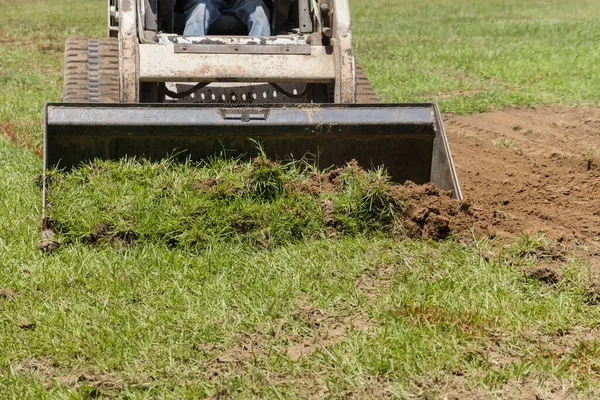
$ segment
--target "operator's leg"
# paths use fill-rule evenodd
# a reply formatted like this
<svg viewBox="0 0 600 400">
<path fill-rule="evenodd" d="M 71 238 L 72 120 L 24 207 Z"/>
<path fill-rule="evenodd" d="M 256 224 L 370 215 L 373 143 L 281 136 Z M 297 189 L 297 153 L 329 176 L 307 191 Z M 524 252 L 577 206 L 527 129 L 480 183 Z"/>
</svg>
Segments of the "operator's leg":
<svg viewBox="0 0 600 400">
<path fill-rule="evenodd" d="M 221 12 L 226 6 L 224 0 L 189 0 L 185 8 L 186 24 L 184 31 L 184 35 L 191 36 L 205 36 L 211 23 L 217 20 L 221 16 Z"/>
<path fill-rule="evenodd" d="M 245 24 L 247 25 L 250 36 L 271 36 L 270 21 L 270 15 L 268 7 L 265 4 L 263 0 L 236 0 L 232 8 L 228 11 L 232 13 Z"/>
</svg>

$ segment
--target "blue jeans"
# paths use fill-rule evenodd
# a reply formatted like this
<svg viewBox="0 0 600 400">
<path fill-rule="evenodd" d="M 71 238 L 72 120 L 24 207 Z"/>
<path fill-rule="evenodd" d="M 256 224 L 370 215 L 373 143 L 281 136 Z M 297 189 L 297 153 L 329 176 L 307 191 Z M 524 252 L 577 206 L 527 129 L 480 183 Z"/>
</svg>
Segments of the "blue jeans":
<svg viewBox="0 0 600 400">
<path fill-rule="evenodd" d="M 184 35 L 191 36 L 205 36 L 210 25 L 220 17 L 221 13 L 229 13 L 234 15 L 244 23 L 248 28 L 250 36 L 271 36 L 269 10 L 266 6 L 263 0 L 235 0 L 232 7 L 228 8 L 225 0 L 189 0 L 185 10 L 186 22 Z"/>
</svg>

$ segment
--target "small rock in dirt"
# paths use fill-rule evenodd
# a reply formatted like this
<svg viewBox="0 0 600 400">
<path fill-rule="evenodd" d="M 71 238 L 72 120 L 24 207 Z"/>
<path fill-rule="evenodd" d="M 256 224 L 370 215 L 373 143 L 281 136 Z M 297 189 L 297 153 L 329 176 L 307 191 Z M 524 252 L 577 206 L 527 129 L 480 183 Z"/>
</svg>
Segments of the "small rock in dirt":
<svg viewBox="0 0 600 400">
<path fill-rule="evenodd" d="M 5 299 L 10 300 L 15 298 L 17 294 L 15 290 L 11 288 L 5 288 L 0 290 L 0 299 Z"/>
</svg>

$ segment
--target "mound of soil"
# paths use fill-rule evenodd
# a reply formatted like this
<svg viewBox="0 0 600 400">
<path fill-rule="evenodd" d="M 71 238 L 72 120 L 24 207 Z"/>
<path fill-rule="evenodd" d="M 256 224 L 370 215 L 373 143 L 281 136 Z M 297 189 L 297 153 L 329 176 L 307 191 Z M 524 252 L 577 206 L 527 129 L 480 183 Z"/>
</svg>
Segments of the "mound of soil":
<svg viewBox="0 0 600 400">
<path fill-rule="evenodd" d="M 474 223 L 474 217 L 470 211 L 470 206 L 468 202 L 453 199 L 450 191 L 439 190 L 433 184 L 419 185 L 412 182 L 407 182 L 401 186 L 394 186 L 393 193 L 403 201 L 406 212 L 404 218 L 404 233 L 409 237 L 437 240 L 444 239 L 452 234 L 459 235 L 470 230 Z"/>
<path fill-rule="evenodd" d="M 497 235 L 511 237 L 520 233 L 540 233 L 567 246 L 585 248 L 588 256 L 600 256 L 600 109 L 588 107 L 539 107 L 507 110 L 468 116 L 447 116 L 445 123 L 455 164 L 465 199 L 471 203 L 479 228 L 493 232 Z"/>
<path fill-rule="evenodd" d="M 404 210 L 401 216 L 400 227 L 402 235 L 408 238 L 416 238 L 436 240 L 443 240 L 452 235 L 460 235 L 472 229 L 474 225 L 474 217 L 470 210 L 469 202 L 453 200 L 451 191 L 440 190 L 432 184 L 418 185 L 407 180 L 403 185 L 391 184 L 384 185 L 390 202 L 401 206 Z M 318 197 L 321 193 L 336 193 L 343 189 L 342 176 L 351 170 L 356 175 L 363 175 L 367 172 L 359 166 L 356 160 L 351 160 L 346 167 L 335 169 L 325 173 L 312 173 L 306 182 L 289 182 L 286 189 L 307 193 Z M 330 233 L 342 227 L 337 222 L 332 216 L 335 210 L 332 202 L 328 200 L 321 203 L 325 225 Z"/>
</svg>

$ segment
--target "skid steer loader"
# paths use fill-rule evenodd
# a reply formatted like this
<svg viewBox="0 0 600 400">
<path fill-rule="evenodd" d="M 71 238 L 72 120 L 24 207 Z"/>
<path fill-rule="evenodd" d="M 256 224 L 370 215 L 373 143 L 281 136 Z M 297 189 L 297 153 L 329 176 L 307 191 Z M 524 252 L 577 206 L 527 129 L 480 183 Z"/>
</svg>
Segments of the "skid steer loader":
<svg viewBox="0 0 600 400">
<path fill-rule="evenodd" d="M 175 154 L 197 160 L 213 155 L 254 157 L 257 141 L 273 160 L 313 155 L 321 168 L 342 165 L 354 158 L 365 168 L 384 165 L 395 182 L 432 183 L 462 198 L 437 104 L 381 104 L 353 52 L 349 0 L 265 0 L 271 15 L 271 37 L 250 37 L 244 24 L 232 15 L 223 14 L 210 28 L 207 37 L 183 36 L 185 0 L 108 0 L 108 37 L 98 39 L 72 38 L 65 43 L 64 102 L 47 104 L 45 108 L 44 168 L 70 168 L 93 158 L 116 159 L 126 156 L 140 156 L 155 159 Z"/>
</svg>

